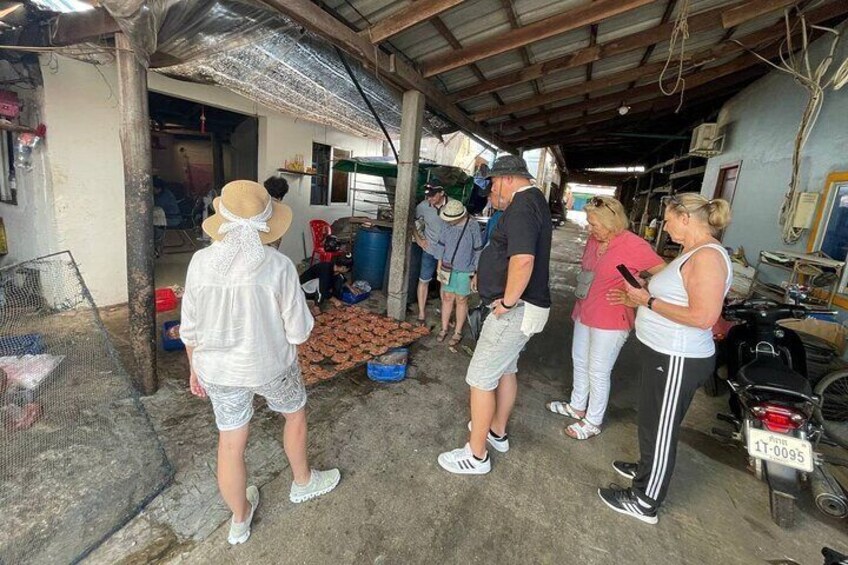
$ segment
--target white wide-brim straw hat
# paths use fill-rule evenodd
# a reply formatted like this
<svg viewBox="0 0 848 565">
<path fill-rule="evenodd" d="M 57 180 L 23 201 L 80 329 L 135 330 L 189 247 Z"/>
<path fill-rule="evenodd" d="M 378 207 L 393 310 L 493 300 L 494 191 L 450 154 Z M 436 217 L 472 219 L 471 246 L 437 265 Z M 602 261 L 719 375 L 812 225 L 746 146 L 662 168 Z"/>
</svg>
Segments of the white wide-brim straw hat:
<svg viewBox="0 0 848 565">
<path fill-rule="evenodd" d="M 441 219 L 447 222 L 450 222 L 459 220 L 466 216 L 467 212 L 465 206 L 460 201 L 451 199 L 442 207 L 439 215 Z"/>
<path fill-rule="evenodd" d="M 268 202 L 272 200 L 266 189 L 259 183 L 247 180 L 237 180 L 229 183 L 223 187 L 221 196 L 214 199 L 213 204 L 215 214 L 207 218 L 202 225 L 202 230 L 215 241 L 223 240 L 224 234 L 219 233 L 219 228 L 228 221 L 220 214 L 219 209 L 222 203 L 229 212 L 241 218 L 251 218 L 260 214 L 266 209 Z M 291 225 L 293 217 L 293 213 L 290 207 L 280 202 L 272 201 L 272 216 L 266 221 L 269 232 L 258 231 L 262 244 L 268 244 L 278 240 L 287 232 Z"/>
</svg>

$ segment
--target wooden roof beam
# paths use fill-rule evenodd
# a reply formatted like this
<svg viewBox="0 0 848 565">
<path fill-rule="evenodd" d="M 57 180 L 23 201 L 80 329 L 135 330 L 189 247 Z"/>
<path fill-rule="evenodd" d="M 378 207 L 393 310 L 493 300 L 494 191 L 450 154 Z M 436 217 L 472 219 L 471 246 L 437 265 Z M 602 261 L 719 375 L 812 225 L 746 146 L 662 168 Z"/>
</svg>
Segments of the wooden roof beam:
<svg viewBox="0 0 848 565">
<path fill-rule="evenodd" d="M 657 77 L 666 64 L 662 62 L 652 64 L 620 72 L 613 75 L 544 93 L 540 96 L 518 101 L 499 108 L 486 110 L 474 114 L 472 118 L 477 121 L 483 121 L 517 112 L 528 110 L 565 99 L 651 77 Z M 718 45 L 692 54 L 687 62 L 690 67 L 704 64 L 716 59 L 742 52 L 746 49 L 734 40 L 728 40 Z M 755 48 L 782 38 L 786 32 L 783 21 L 776 24 L 738 39 L 744 45 L 749 48 Z M 807 15 L 808 22 L 821 22 L 848 14 L 848 2 L 836 1 L 811 11 Z M 713 72 L 718 68 L 724 68 L 738 61 L 743 65 L 738 70 L 754 64 L 759 60 L 752 55 L 746 55 L 720 67 L 709 69 L 707 73 Z M 687 89 L 692 85 L 687 78 Z"/>
<path fill-rule="evenodd" d="M 603 109 L 605 107 L 614 106 L 616 110 L 621 103 L 627 103 L 642 102 L 641 98 L 648 96 L 652 99 L 661 99 L 666 97 L 660 93 L 656 84 L 652 83 L 640 87 L 591 99 L 530 116 L 499 125 L 504 129 L 521 126 L 526 126 L 532 123 L 542 122 L 544 120 L 536 119 L 531 122 L 529 118 L 534 118 L 539 115 L 545 115 L 545 121 L 550 121 L 549 127 L 554 127 L 565 121 L 572 119 L 577 114 L 582 111 Z M 755 69 L 744 72 L 734 73 L 711 81 L 705 88 L 720 87 L 738 84 L 754 75 L 763 75 L 766 69 L 761 70 Z M 517 134 L 515 133 L 505 135 L 506 139 Z M 529 132 L 537 131 L 540 127 L 527 130 Z M 687 101 L 686 96 L 684 96 L 684 105 Z M 687 85 L 687 92 L 691 87 Z M 703 89 L 696 91 L 701 93 Z M 680 99 L 676 96 L 675 101 Z"/>
<path fill-rule="evenodd" d="M 358 34 L 336 19 L 309 0 L 258 0 L 263 4 L 283 14 L 353 56 L 367 68 L 375 72 L 402 90 L 418 90 L 424 94 L 430 107 L 452 121 L 460 128 L 470 134 L 491 142 L 505 150 L 515 153 L 515 148 L 505 144 L 501 138 L 479 124 L 475 123 L 437 88 L 423 77 L 412 67 L 397 57 L 391 56 L 374 46 L 364 37 Z"/>
<path fill-rule="evenodd" d="M 416 25 L 429 20 L 453 7 L 460 4 L 465 0 L 416 0 L 406 7 L 386 17 L 360 33 L 375 45 L 387 40 L 404 31 Z"/>
<path fill-rule="evenodd" d="M 651 3 L 657 0 L 597 0 L 519 28 L 487 39 L 457 51 L 438 56 L 423 64 L 423 73 L 425 77 L 430 77 L 509 51 L 588 25 L 593 24 Z"/>
<path fill-rule="evenodd" d="M 788 7 L 797 4 L 798 0 L 752 0 L 730 9 L 725 12 L 722 16 L 722 25 L 724 29 L 731 29 L 763 15 L 764 13 L 768 13 Z"/>
<path fill-rule="evenodd" d="M 455 101 L 462 101 L 494 91 L 544 77 L 555 71 L 567 70 L 606 58 L 655 45 L 658 41 L 665 41 L 671 33 L 675 22 L 668 22 L 652 28 L 597 45 L 585 47 L 565 56 L 536 64 L 521 70 L 505 74 L 480 84 L 474 85 L 455 92 L 452 96 Z M 722 13 L 727 8 L 719 8 L 692 15 L 689 19 L 688 27 L 690 34 L 720 27 Z"/>
</svg>

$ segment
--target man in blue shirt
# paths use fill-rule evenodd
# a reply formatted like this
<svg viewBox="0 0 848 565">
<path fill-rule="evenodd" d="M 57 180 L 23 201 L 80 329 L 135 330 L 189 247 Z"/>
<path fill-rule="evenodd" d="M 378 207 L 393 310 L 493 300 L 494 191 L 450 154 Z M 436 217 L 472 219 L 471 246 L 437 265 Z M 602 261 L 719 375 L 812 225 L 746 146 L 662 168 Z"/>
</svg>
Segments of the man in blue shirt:
<svg viewBox="0 0 848 565">
<path fill-rule="evenodd" d="M 429 289 L 429 285 L 435 274 L 437 266 L 437 260 L 433 255 L 433 248 L 437 245 L 446 222 L 440 217 L 439 213 L 449 200 L 442 186 L 428 185 L 425 188 L 425 199 L 417 205 L 415 214 L 416 222 L 416 228 L 413 232 L 414 238 L 422 250 L 421 266 L 417 291 L 418 313 L 418 323 L 422 325 L 426 324 L 426 302 Z M 423 224 L 423 230 L 418 227 Z"/>
</svg>

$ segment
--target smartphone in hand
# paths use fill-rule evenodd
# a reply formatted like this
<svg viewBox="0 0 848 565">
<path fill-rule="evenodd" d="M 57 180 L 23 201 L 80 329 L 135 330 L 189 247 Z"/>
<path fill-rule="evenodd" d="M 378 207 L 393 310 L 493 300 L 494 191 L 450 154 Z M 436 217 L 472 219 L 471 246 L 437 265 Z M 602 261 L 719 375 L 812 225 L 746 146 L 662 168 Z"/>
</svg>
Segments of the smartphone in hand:
<svg viewBox="0 0 848 565">
<path fill-rule="evenodd" d="M 624 264 L 619 264 L 616 268 L 629 285 L 635 288 L 642 288 L 639 282 Z"/>
</svg>

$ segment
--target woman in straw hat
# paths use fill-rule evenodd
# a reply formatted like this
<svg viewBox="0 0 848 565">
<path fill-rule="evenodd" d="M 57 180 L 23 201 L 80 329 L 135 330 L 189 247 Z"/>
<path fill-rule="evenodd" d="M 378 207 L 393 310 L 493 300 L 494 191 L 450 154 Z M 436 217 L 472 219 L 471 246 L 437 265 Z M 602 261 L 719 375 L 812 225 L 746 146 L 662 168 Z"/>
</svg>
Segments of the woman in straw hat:
<svg viewBox="0 0 848 565">
<path fill-rule="evenodd" d="M 452 314 L 455 306 L 456 312 L 456 324 L 454 333 L 449 342 L 450 348 L 455 348 L 462 340 L 462 331 L 468 312 L 467 296 L 472 293 L 472 280 L 475 275 L 480 255 L 483 248 L 481 230 L 477 223 L 468 219 L 467 209 L 460 201 L 450 199 L 440 211 L 438 216 L 446 223 L 433 250 L 433 255 L 437 260 L 437 273 L 442 283 L 441 296 L 442 305 L 441 312 L 441 329 L 436 341 L 443 342 L 447 335 Z"/>
<path fill-rule="evenodd" d="M 262 186 L 252 181 L 240 180 L 227 184 L 213 203 L 215 214 L 202 223 L 203 230 L 214 240 L 209 247 L 195 253 L 188 268 L 181 317 L 181 339 L 185 343 L 190 367 L 190 390 L 196 396 L 210 399 L 219 431 L 218 466 L 217 478 L 222 497 L 233 513 L 228 540 L 231 544 L 244 543 L 249 537 L 252 518 L 259 501 L 259 490 L 254 486 L 247 487 L 244 455 L 255 394 L 264 397 L 269 408 L 285 416 L 283 443 L 293 474 L 290 501 L 298 503 L 330 492 L 340 481 L 339 470 L 320 471 L 309 468 L 306 450 L 307 425 L 305 413 L 306 393 L 297 359 L 297 346 L 308 339 L 314 322 L 301 289 L 295 266 L 290 259 L 269 245 L 282 237 L 292 224 L 292 212 L 289 207 L 272 199 Z"/>
</svg>

